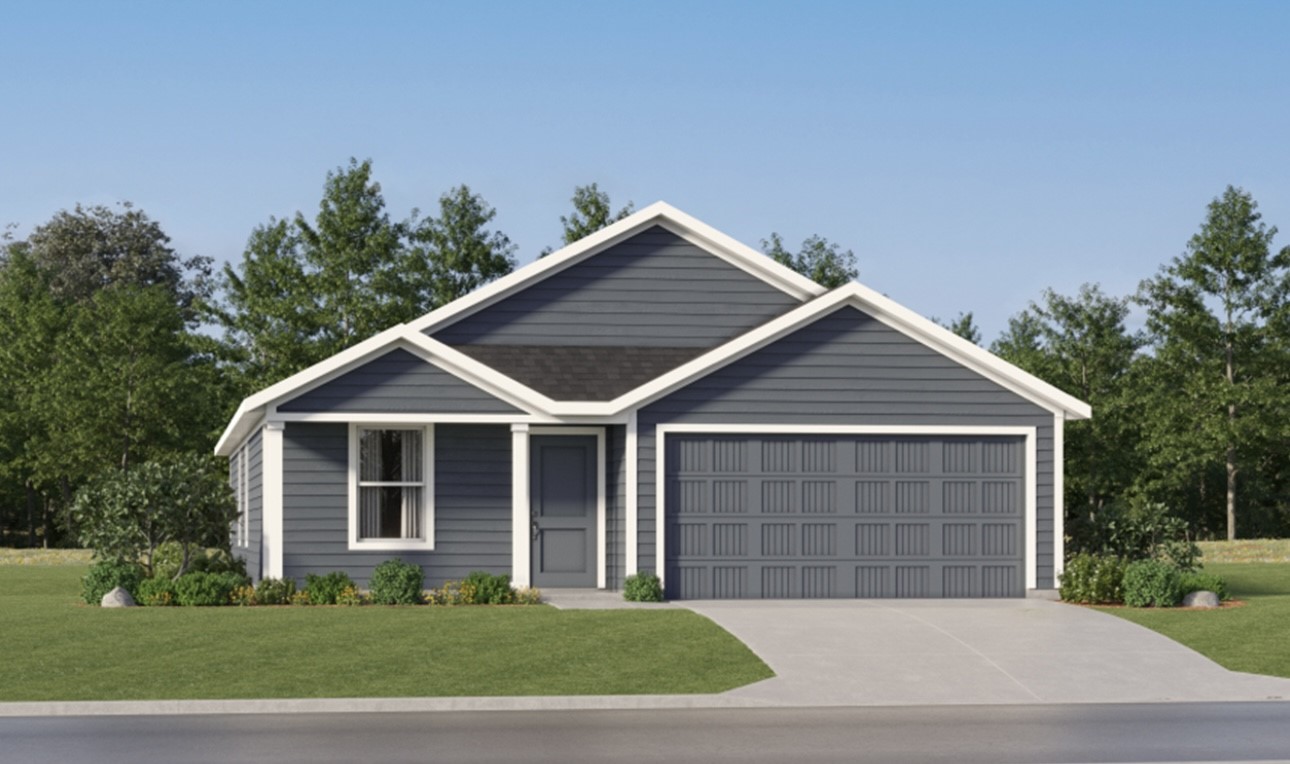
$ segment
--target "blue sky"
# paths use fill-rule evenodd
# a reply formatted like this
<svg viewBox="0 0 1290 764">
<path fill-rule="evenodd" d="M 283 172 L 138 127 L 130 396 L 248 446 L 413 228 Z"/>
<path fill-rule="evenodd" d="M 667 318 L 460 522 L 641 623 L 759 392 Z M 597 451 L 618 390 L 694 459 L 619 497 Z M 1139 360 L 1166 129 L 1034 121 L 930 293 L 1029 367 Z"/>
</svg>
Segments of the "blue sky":
<svg viewBox="0 0 1290 764">
<path fill-rule="evenodd" d="M 496 224 L 518 244 L 521 263 L 557 240 L 574 185 L 596 181 L 619 203 L 665 200 L 752 246 L 775 230 L 793 244 L 816 232 L 856 252 L 863 282 L 925 314 L 947 317 L 974 310 L 988 340 L 1047 286 L 1069 294 L 1087 281 L 1124 295 L 1180 251 L 1202 221 L 1206 203 L 1231 183 L 1253 192 L 1267 222 L 1290 227 L 1290 72 L 1284 54 L 1290 3 L 820 3 L 690 2 L 608 3 L 233 3 L 21 3 L 0 13 L 0 223 L 18 223 L 20 234 L 74 203 L 134 202 L 163 224 L 182 253 L 237 260 L 252 228 L 271 217 L 316 209 L 325 173 L 353 157 L 371 158 L 394 217 L 434 207 L 441 192 L 465 182 L 498 209 Z"/>
</svg>

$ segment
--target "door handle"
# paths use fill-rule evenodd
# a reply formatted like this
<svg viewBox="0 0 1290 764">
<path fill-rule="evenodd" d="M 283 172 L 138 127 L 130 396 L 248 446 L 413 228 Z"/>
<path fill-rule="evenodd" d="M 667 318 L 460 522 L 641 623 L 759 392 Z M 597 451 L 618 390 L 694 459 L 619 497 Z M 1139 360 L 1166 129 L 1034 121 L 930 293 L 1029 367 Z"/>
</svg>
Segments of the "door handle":
<svg viewBox="0 0 1290 764">
<path fill-rule="evenodd" d="M 531 522 L 531 532 L 532 540 L 536 541 L 540 534 L 540 529 L 537 520 L 533 519 Z"/>
</svg>

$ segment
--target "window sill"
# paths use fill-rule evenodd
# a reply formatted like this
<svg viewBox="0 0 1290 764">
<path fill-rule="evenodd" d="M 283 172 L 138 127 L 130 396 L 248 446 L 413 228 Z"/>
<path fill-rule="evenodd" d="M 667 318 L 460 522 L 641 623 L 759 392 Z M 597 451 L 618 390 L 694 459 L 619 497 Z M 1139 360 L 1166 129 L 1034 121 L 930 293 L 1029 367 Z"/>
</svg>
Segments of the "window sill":
<svg viewBox="0 0 1290 764">
<path fill-rule="evenodd" d="M 348 544 L 348 551 L 433 551 L 434 547 L 433 540 L 378 539 L 380 540 L 366 540 L 360 541 L 350 540 Z"/>
</svg>

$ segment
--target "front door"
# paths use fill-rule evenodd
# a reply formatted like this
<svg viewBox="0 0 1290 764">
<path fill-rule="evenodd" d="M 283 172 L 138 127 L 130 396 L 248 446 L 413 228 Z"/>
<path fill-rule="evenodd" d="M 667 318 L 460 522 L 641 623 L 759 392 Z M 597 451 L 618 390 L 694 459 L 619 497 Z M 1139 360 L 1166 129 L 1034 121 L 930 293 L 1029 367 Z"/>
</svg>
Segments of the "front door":
<svg viewBox="0 0 1290 764">
<path fill-rule="evenodd" d="M 531 438 L 530 493 L 532 524 L 532 582 L 535 587 L 596 587 L 596 576 L 597 440 L 595 436 L 577 435 L 536 435 Z"/>
</svg>

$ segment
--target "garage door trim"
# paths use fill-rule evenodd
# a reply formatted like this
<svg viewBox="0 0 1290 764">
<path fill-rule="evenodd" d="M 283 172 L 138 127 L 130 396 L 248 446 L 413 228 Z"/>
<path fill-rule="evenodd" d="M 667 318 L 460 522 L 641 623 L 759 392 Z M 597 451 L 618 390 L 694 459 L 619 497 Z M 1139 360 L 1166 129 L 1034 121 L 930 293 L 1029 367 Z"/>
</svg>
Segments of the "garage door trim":
<svg viewBox="0 0 1290 764">
<path fill-rule="evenodd" d="M 661 424 L 656 426 L 656 495 L 655 531 L 656 553 L 655 570 L 664 586 L 666 570 L 666 437 L 671 434 L 702 435 L 803 435 L 976 436 L 1011 436 L 1024 438 L 1024 460 L 1025 586 L 1028 591 L 1037 588 L 1037 444 L 1037 428 L 1032 426 L 876 425 L 709 424 L 687 423 L 683 424 Z"/>
</svg>

